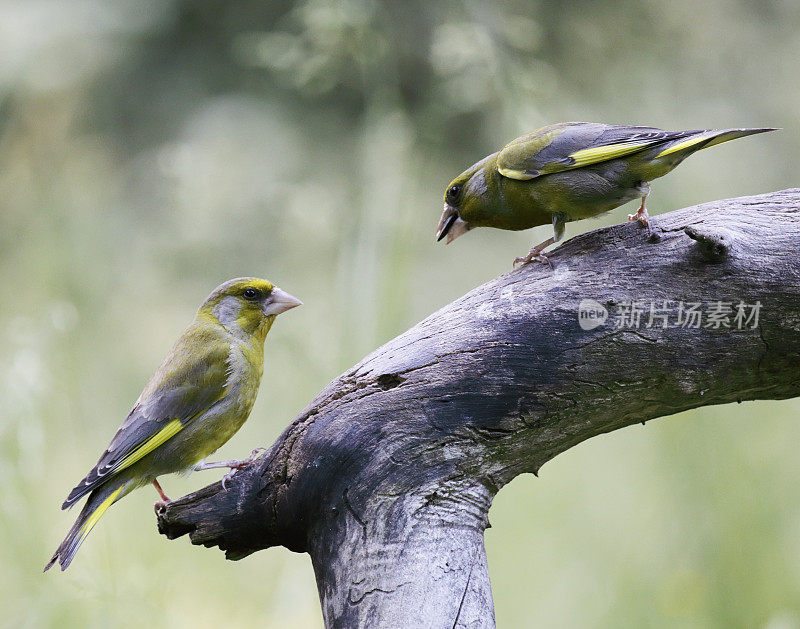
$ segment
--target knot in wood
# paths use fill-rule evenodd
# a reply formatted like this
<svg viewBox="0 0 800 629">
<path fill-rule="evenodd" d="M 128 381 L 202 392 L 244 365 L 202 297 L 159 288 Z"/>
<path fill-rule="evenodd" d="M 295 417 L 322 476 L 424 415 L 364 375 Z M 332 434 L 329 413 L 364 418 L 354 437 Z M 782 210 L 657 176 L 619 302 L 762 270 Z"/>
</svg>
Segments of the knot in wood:
<svg viewBox="0 0 800 629">
<path fill-rule="evenodd" d="M 717 264 L 722 262 L 729 256 L 733 243 L 732 232 L 718 227 L 713 227 L 706 225 L 697 224 L 685 226 L 684 232 L 691 238 L 697 242 L 698 250 L 704 261 Z"/>
</svg>

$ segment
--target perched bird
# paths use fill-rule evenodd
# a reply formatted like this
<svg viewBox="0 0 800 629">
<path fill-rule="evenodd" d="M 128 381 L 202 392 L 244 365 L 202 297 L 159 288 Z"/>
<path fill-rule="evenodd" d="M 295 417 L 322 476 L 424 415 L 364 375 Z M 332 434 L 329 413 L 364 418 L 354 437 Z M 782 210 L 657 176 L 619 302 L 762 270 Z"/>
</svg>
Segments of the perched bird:
<svg viewBox="0 0 800 629">
<path fill-rule="evenodd" d="M 474 227 L 486 226 L 509 230 L 521 230 L 552 223 L 555 235 L 532 248 L 527 256 L 515 259 L 514 265 L 536 259 L 547 262 L 542 250 L 563 238 L 565 223 L 602 214 L 636 198 L 641 198 L 641 205 L 635 214 L 629 215 L 629 220 L 637 220 L 647 227 L 648 215 L 644 202 L 650 190 L 649 182 L 668 173 L 690 155 L 698 150 L 744 136 L 775 130 L 771 128 L 699 130 L 672 132 L 651 127 L 623 126 L 581 122 L 568 122 L 547 126 L 512 141 L 501 150 L 486 157 L 460 174 L 446 188 L 444 209 L 437 230 L 437 241 L 447 237 L 447 244 Z"/>
<path fill-rule="evenodd" d="M 45 572 L 58 560 L 63 571 L 68 567 L 85 538 L 108 508 L 136 488 L 153 483 L 162 500 L 157 507 L 169 502 L 156 477 L 169 473 L 216 467 L 231 467 L 229 474 L 253 461 L 256 451 L 247 460 L 197 464 L 227 442 L 246 420 L 255 401 L 263 371 L 265 339 L 277 315 L 303 303 L 262 278 L 237 278 L 221 284 L 205 300 L 192 322 L 178 339 L 140 396 L 94 468 L 70 493 L 61 508 L 66 509 L 88 494 L 88 499 L 75 523 L 46 566 Z"/>
</svg>

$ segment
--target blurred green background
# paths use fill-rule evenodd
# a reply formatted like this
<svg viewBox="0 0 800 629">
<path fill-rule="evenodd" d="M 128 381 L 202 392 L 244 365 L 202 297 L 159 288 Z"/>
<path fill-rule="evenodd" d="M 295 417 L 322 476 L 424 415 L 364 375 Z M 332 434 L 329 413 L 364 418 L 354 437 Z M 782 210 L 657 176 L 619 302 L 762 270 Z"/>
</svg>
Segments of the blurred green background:
<svg viewBox="0 0 800 629">
<path fill-rule="evenodd" d="M 468 290 L 509 269 L 512 258 L 547 236 L 548 228 L 520 233 L 478 230 L 447 248 L 433 242 L 444 186 L 462 169 L 516 136 L 548 123 L 572 119 L 683 128 L 775 125 L 785 130 L 703 151 L 653 187 L 650 212 L 795 186 L 800 158 L 800 1 L 438 2 L 151 0 L 0 0 L 0 521 L 0 624 L 10 627 L 320 627 L 321 619 L 309 557 L 274 548 L 233 564 L 220 553 L 158 536 L 152 511 L 155 493 L 142 489 L 114 507 L 85 544 L 68 573 L 40 571 L 77 514 L 58 511 L 62 500 L 98 457 L 158 363 L 211 288 L 234 275 L 266 276 L 305 301 L 305 306 L 282 317 L 268 338 L 265 382 L 250 420 L 219 457 L 243 457 L 257 444 L 267 445 L 326 383 L 368 352 Z M 800 627 L 800 429 L 797 400 L 704 409 L 590 440 L 543 467 L 540 478 L 520 477 L 497 497 L 487 538 L 499 627 Z M 219 478 L 210 472 L 162 479 L 169 494 L 179 496 Z M 596 221 L 568 225 L 567 235 L 624 220 L 628 207 Z"/>
</svg>

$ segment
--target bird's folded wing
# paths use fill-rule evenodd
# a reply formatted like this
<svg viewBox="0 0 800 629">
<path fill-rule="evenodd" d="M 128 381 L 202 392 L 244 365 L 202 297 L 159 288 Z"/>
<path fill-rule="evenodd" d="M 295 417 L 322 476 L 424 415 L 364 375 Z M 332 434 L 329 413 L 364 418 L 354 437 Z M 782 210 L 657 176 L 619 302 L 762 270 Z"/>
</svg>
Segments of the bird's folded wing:
<svg viewBox="0 0 800 629">
<path fill-rule="evenodd" d="M 183 343 L 181 338 L 153 377 L 97 464 L 70 493 L 61 508 L 70 507 L 79 499 L 159 447 L 179 432 L 193 420 L 226 396 L 229 371 L 230 346 L 226 343 L 215 345 L 202 352 L 192 351 L 191 343 Z"/>
<path fill-rule="evenodd" d="M 596 123 L 571 122 L 547 126 L 512 141 L 498 154 L 497 167 L 499 174 L 511 179 L 528 180 L 544 175 L 587 166 L 633 154 L 653 146 L 699 133 L 697 131 L 671 132 L 651 127 L 607 125 Z"/>
</svg>

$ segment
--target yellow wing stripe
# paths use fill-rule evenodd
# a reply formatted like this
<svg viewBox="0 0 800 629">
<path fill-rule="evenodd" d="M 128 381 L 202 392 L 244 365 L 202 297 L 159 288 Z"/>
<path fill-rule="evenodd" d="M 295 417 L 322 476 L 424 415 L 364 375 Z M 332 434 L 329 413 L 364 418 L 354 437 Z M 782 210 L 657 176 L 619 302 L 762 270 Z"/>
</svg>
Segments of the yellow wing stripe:
<svg viewBox="0 0 800 629">
<path fill-rule="evenodd" d="M 705 135 L 696 136 L 673 145 L 665 149 L 655 156 L 655 159 L 677 152 L 695 145 L 711 138 L 714 134 L 703 134 Z"/>
<path fill-rule="evenodd" d="M 114 467 L 114 471 L 117 472 L 130 466 L 154 450 L 180 431 L 184 427 L 179 419 L 174 419 L 165 426 L 157 433 L 145 442 L 134 451 L 122 460 Z"/>
<path fill-rule="evenodd" d="M 622 157 L 635 152 L 653 143 L 650 141 L 642 141 L 640 142 L 626 142 L 595 147 L 580 150 L 568 155 L 574 162 L 569 168 L 576 168 Z"/>
<path fill-rule="evenodd" d="M 536 176 L 525 171 L 502 168 L 498 168 L 498 172 L 504 177 L 512 179 L 519 180 L 523 181 L 532 179 Z"/>
<path fill-rule="evenodd" d="M 102 502 L 98 506 L 81 526 L 77 537 L 81 540 L 86 537 L 105 512 L 113 503 L 124 487 L 124 485 L 122 485 L 111 494 Z"/>
</svg>

